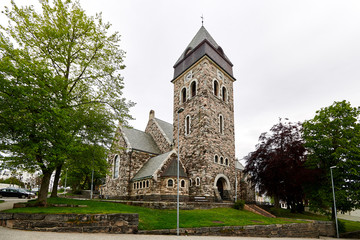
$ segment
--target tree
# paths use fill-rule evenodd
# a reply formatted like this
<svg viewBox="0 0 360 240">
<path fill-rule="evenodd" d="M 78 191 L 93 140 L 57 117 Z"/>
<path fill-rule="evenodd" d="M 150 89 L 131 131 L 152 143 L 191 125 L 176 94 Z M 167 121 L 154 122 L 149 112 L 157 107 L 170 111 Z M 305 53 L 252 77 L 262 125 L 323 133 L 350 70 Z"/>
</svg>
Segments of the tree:
<svg viewBox="0 0 360 240">
<path fill-rule="evenodd" d="M 108 34 L 110 24 L 103 22 L 101 14 L 91 17 L 87 16 L 77 1 L 65 0 L 54 0 L 52 5 L 48 0 L 40 0 L 42 7 L 42 13 L 37 13 L 32 6 L 28 7 L 18 7 L 12 0 L 12 9 L 6 8 L 4 12 L 11 24 L 7 27 L 1 26 L 0 41 L 0 151 L 4 152 L 2 159 L 9 165 L 32 170 L 41 170 L 43 176 L 38 198 L 39 204 L 46 204 L 46 200 L 50 177 L 54 170 L 65 163 L 67 159 L 82 147 L 84 143 L 90 143 L 96 141 L 98 145 L 103 147 L 107 146 L 112 139 L 112 134 L 117 122 L 124 123 L 131 118 L 127 111 L 134 104 L 126 101 L 122 96 L 123 80 L 118 72 L 124 68 L 123 61 L 124 53 L 119 47 L 119 33 Z"/>
<path fill-rule="evenodd" d="M 331 106 L 318 110 L 314 118 L 305 122 L 303 126 L 305 145 L 308 152 L 308 161 L 307 166 L 312 169 L 317 169 L 321 172 L 317 184 L 313 184 L 308 190 L 310 201 L 310 205 L 313 209 L 323 211 L 333 207 L 332 189 L 330 173 L 330 167 L 337 166 L 333 169 L 336 198 L 337 209 L 344 212 L 360 207 L 360 128 L 359 119 L 360 109 L 351 107 L 350 103 L 346 101 L 334 102 Z M 332 215 L 334 218 L 334 209 L 332 209 Z"/>
<path fill-rule="evenodd" d="M 92 171 L 94 174 L 93 179 L 94 186 L 102 184 L 101 180 L 105 178 L 108 171 L 108 165 L 106 157 L 107 153 L 104 148 L 94 145 L 84 145 L 82 151 L 77 151 L 73 157 L 67 161 L 65 168 L 67 169 L 67 185 L 71 187 L 74 192 L 77 192 L 84 189 L 91 189 Z M 65 177 L 63 174 L 62 182 L 65 182 Z"/>
<path fill-rule="evenodd" d="M 246 158 L 246 166 L 244 172 L 250 176 L 250 181 L 256 184 L 259 190 L 260 194 L 266 194 L 274 198 L 275 202 L 275 207 L 279 207 L 279 200 L 283 200 L 287 202 L 293 212 L 302 207 L 302 202 L 304 198 L 303 186 L 304 182 L 308 180 L 309 174 L 307 170 L 303 167 L 306 157 L 301 134 L 301 127 L 300 123 L 282 122 L 280 118 L 279 123 L 273 126 L 270 130 L 270 134 L 266 132 L 261 134 L 259 138 L 260 143 L 256 146 L 256 150 L 250 153 Z"/>
</svg>

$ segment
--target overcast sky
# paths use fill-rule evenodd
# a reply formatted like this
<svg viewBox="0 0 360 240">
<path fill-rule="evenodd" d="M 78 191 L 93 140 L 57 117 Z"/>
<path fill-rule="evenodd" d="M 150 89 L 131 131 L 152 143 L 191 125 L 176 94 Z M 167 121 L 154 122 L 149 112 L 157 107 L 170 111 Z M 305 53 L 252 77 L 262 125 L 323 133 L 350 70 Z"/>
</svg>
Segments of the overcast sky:
<svg viewBox="0 0 360 240">
<path fill-rule="evenodd" d="M 313 118 L 316 110 L 330 105 L 335 101 L 348 100 L 354 106 L 360 106 L 360 0 L 300 0 L 296 1 L 286 0 L 238 0 L 234 1 L 188 0 L 175 1 L 165 0 L 140 1 L 136 0 L 80 0 L 82 6 L 90 16 L 102 11 L 104 20 L 112 23 L 112 30 L 120 32 L 122 36 L 121 48 L 127 52 L 125 61 L 126 69 L 122 72 L 125 82 L 125 97 L 137 103 L 130 111 L 135 120 L 130 122 L 132 126 L 141 130 L 145 129 L 150 109 L 155 110 L 156 117 L 172 123 L 173 93 L 173 66 L 201 26 L 201 15 L 204 15 L 204 26 L 222 48 L 233 64 L 234 75 L 237 80 L 234 84 L 236 157 L 241 159 L 255 149 L 260 133 L 267 131 L 278 122 L 279 117 L 288 118 L 292 121 L 302 121 Z M 38 4 L 38 0 L 14 0 L 18 5 L 29 4 Z M 9 6 L 10 0 L 0 0 L 0 6 L 3 11 L 5 5 Z M 4 23 L 5 18 L 1 15 L 0 22 Z"/>
</svg>

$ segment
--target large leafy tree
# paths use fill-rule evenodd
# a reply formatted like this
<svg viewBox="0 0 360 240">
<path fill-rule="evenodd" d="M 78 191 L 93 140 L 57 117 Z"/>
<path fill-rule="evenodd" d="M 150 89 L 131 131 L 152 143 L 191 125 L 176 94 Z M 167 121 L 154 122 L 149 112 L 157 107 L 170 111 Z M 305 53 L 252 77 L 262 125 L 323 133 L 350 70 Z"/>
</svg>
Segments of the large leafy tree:
<svg viewBox="0 0 360 240">
<path fill-rule="evenodd" d="M 130 118 L 128 110 L 132 103 L 126 101 L 122 96 L 123 80 L 118 71 L 124 68 L 123 61 L 124 53 L 119 47 L 119 33 L 109 33 L 110 24 L 103 22 L 101 14 L 91 17 L 87 16 L 78 1 L 64 0 L 54 0 L 52 4 L 47 0 L 39 0 L 42 6 L 42 12 L 36 12 L 32 6 L 26 7 L 18 7 L 13 0 L 11 8 L 5 8 L 4 14 L 9 18 L 9 26 L 0 26 L 0 149 L 3 153 L 3 159 L 9 165 L 16 166 L 32 170 L 41 170 L 43 177 L 38 200 L 42 204 L 46 204 L 46 198 L 51 174 L 57 167 L 61 166 L 76 152 L 83 148 L 84 144 L 96 144 L 103 147 L 111 141 L 111 135 L 117 122 L 123 123 Z"/>
<path fill-rule="evenodd" d="M 309 181 L 310 174 L 304 167 L 304 163 L 306 158 L 305 151 L 301 134 L 301 127 L 300 123 L 282 122 L 281 120 L 270 129 L 270 133 L 262 133 L 259 139 L 260 143 L 256 146 L 256 150 L 252 152 L 245 158 L 246 162 L 245 173 L 249 174 L 251 182 L 255 183 L 259 190 L 260 194 L 266 194 L 275 198 L 275 206 L 279 208 L 279 200 L 285 200 L 293 211 L 301 209 L 302 203 L 304 196 L 303 186 L 304 182 Z"/>
<path fill-rule="evenodd" d="M 308 189 L 311 206 L 317 210 L 326 210 L 333 206 L 332 189 L 330 171 L 330 167 L 337 166 L 333 170 L 334 181 L 336 194 L 336 204 L 338 209 L 342 211 L 348 211 L 360 206 L 360 125 L 359 120 L 360 108 L 351 107 L 350 103 L 346 101 L 335 102 L 329 107 L 322 108 L 318 111 L 313 119 L 306 121 L 303 125 L 305 144 L 308 151 L 308 167 L 314 169 L 318 169 L 321 173 L 317 184 L 314 184 Z"/>
</svg>

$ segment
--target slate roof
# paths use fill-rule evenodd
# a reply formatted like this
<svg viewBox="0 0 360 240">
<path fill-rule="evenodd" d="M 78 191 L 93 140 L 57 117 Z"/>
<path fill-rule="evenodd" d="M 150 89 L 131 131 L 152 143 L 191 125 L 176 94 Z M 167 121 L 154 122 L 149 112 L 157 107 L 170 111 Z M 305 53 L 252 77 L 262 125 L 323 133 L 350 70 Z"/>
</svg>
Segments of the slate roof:
<svg viewBox="0 0 360 240">
<path fill-rule="evenodd" d="M 161 176 L 165 176 L 169 177 L 177 176 L 177 160 L 175 159 L 173 159 L 169 166 L 167 168 L 162 174 Z M 180 164 L 179 171 L 179 177 L 187 177 L 186 173 L 184 171 L 183 166 L 182 168 Z"/>
<path fill-rule="evenodd" d="M 216 49 L 218 49 L 220 47 L 213 38 L 207 30 L 206 30 L 204 26 L 202 26 L 189 44 L 186 48 L 185 50 L 177 61 L 174 66 L 176 66 L 179 62 L 185 58 L 185 54 L 189 49 L 193 50 L 192 49 L 196 48 L 199 44 L 205 40 L 206 40 Z M 224 54 L 223 53 L 224 58 L 228 61 L 230 62 L 230 61 L 226 55 Z"/>
<path fill-rule="evenodd" d="M 175 151 L 172 151 L 165 153 L 149 159 L 137 173 L 132 180 L 135 181 L 135 180 L 139 180 L 147 178 L 151 178 L 157 170 L 161 168 L 161 167 L 165 162 L 174 152 Z"/>
<path fill-rule="evenodd" d="M 158 123 L 160 127 L 164 132 L 166 136 L 170 141 L 170 143 L 173 143 L 173 125 L 169 123 L 159 119 L 155 118 L 156 122 Z"/>
<path fill-rule="evenodd" d="M 161 152 L 150 134 L 144 132 L 136 129 L 124 128 L 126 127 L 122 128 L 122 132 L 125 139 L 125 140 L 129 146 L 127 147 L 137 150 L 156 154 L 160 154 Z"/>
<path fill-rule="evenodd" d="M 240 170 L 241 171 L 245 170 L 244 169 L 244 167 L 237 159 L 235 162 L 235 168 Z"/>
</svg>

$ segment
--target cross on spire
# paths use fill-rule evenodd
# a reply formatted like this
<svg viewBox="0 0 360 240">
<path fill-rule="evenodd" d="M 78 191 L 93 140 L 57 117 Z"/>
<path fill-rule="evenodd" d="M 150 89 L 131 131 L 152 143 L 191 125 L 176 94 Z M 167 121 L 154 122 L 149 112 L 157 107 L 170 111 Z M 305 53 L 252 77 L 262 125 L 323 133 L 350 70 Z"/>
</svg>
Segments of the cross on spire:
<svg viewBox="0 0 360 240">
<path fill-rule="evenodd" d="M 201 17 L 202 21 L 202 25 L 203 27 L 204 20 L 203 13 Z"/>
</svg>

